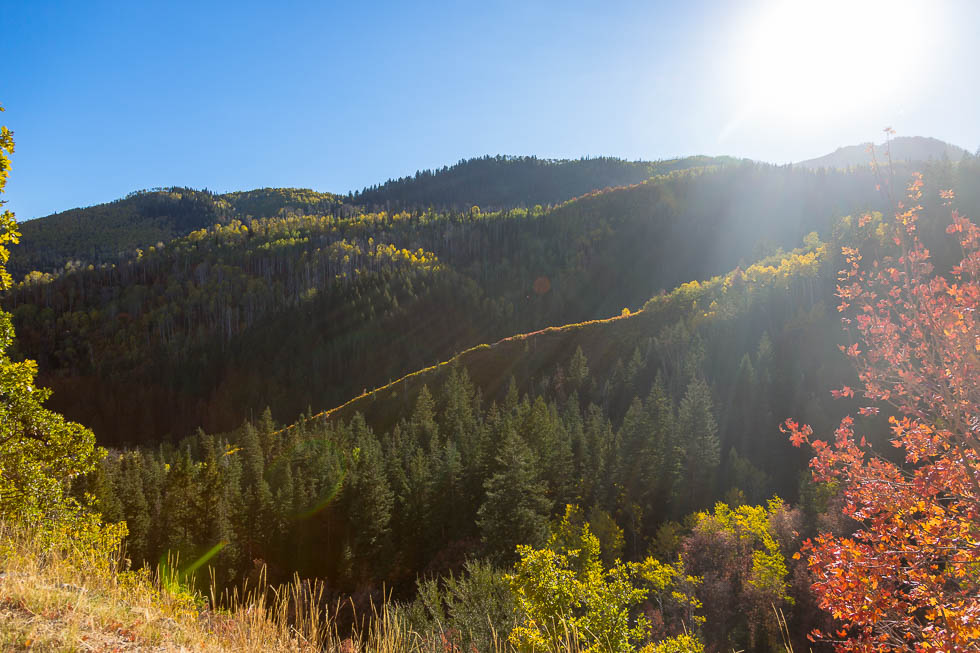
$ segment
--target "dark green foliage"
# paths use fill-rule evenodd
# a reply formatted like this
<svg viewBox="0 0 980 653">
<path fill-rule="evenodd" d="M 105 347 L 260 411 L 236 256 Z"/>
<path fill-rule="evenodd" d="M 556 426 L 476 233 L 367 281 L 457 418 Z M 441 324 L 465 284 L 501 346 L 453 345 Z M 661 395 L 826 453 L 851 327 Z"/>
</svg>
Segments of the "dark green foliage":
<svg viewBox="0 0 980 653">
<path fill-rule="evenodd" d="M 108 478 L 122 479 L 130 462 L 141 467 L 138 475 L 152 523 L 168 526 L 149 530 L 140 562 L 155 564 L 170 550 L 191 561 L 225 538 L 229 543 L 214 560 L 222 582 L 240 581 L 264 563 L 272 580 L 287 580 L 291 572 L 328 578 L 333 592 L 377 593 L 383 584 L 398 598 L 411 598 L 418 578 L 461 572 L 465 561 L 479 555 L 512 561 L 517 543 L 542 544 L 551 521 L 562 514 L 566 501 L 579 504 L 610 555 L 640 560 L 650 551 L 676 554 L 683 532 L 663 528 L 665 519 L 683 517 L 689 505 L 709 505 L 729 491 L 733 479 L 747 491 L 793 497 L 803 461 L 781 442 L 774 423 L 766 424 L 769 405 L 750 392 L 736 422 L 715 401 L 747 356 L 755 370 L 763 363 L 788 403 L 810 400 L 779 351 L 795 349 L 824 355 L 834 344 L 808 338 L 809 329 L 821 327 L 835 316 L 806 312 L 808 273 L 786 279 L 786 290 L 772 293 L 769 286 L 738 287 L 729 277 L 654 300 L 646 310 L 621 318 L 550 330 L 467 352 L 453 362 L 398 382 L 326 417 L 303 417 L 292 426 L 279 430 L 268 412 L 224 437 L 197 435 L 175 446 L 168 445 L 106 461 Z M 748 453 L 731 453 L 733 443 L 763 438 L 772 433 L 773 441 Z M 586 369 L 578 389 L 569 392 L 567 370 Z M 121 500 L 123 517 L 138 520 L 144 508 Z M 752 471 L 775 468 L 785 468 L 768 479 Z M 833 286 L 815 267 L 826 293 Z M 754 478 L 766 486 L 747 488 Z"/>
<path fill-rule="evenodd" d="M 545 484 L 540 481 L 533 452 L 516 431 L 510 430 L 500 444 L 500 452 L 496 458 L 497 470 L 485 483 L 486 497 L 478 513 L 478 523 L 487 550 L 497 558 L 512 562 L 516 544 L 528 544 L 539 546 L 544 542 L 547 535 L 548 518 L 553 504 L 547 497 Z"/>
<path fill-rule="evenodd" d="M 720 445 L 717 434 L 717 426 L 713 413 L 713 404 L 710 390 L 705 382 L 697 380 L 691 382 L 679 406 L 677 418 L 677 432 L 679 444 L 683 453 L 683 475 L 678 488 L 682 515 L 707 507 L 712 499 L 717 467 L 720 462 Z"/>
<path fill-rule="evenodd" d="M 239 530 L 242 536 L 242 542 L 245 553 L 250 559 L 262 554 L 271 523 L 272 493 L 265 476 L 266 463 L 260 438 L 255 428 L 250 423 L 243 426 L 240 444 L 240 456 L 242 463 L 242 505 Z"/>
<path fill-rule="evenodd" d="M 348 481 L 345 485 L 342 503 L 349 521 L 348 530 L 350 534 L 355 577 L 369 580 L 386 572 L 385 560 L 390 558 L 392 542 L 390 527 L 394 498 L 385 473 L 383 455 L 380 445 L 362 419 L 355 418 L 351 426 L 354 445 L 351 471 Z"/>
<path fill-rule="evenodd" d="M 121 506 L 121 512 L 126 521 L 128 532 L 126 540 L 126 552 L 130 560 L 141 561 L 147 559 L 149 554 L 151 521 L 150 505 L 146 498 L 142 476 L 142 461 L 139 453 L 135 452 L 121 457 L 117 491 Z"/>
</svg>

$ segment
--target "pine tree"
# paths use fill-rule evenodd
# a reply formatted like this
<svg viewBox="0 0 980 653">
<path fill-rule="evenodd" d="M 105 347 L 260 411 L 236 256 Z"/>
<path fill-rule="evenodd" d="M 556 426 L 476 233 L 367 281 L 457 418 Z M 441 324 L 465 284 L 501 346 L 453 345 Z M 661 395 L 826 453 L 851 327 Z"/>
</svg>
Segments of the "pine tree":
<svg viewBox="0 0 980 653">
<path fill-rule="evenodd" d="M 438 454 L 437 461 L 435 492 L 435 527 L 441 534 L 442 541 L 458 538 L 465 533 L 466 526 L 472 522 L 472 515 L 466 514 L 466 499 L 463 492 L 463 469 L 462 460 L 455 443 L 449 440 Z"/>
<path fill-rule="evenodd" d="M 268 538 L 272 500 L 272 494 L 265 477 L 265 460 L 259 435 L 250 423 L 246 423 L 242 430 L 240 454 L 242 458 L 241 494 L 242 504 L 240 522 L 238 526 L 239 539 L 249 560 L 264 555 L 263 550 Z"/>
<path fill-rule="evenodd" d="M 536 458 L 541 477 L 549 489 L 549 496 L 555 504 L 562 505 L 569 500 L 572 490 L 570 481 L 573 471 L 571 445 L 555 408 L 547 405 L 542 397 L 538 396 L 533 403 L 521 423 L 519 433 L 528 444 Z"/>
<path fill-rule="evenodd" d="M 715 474 L 720 461 L 720 444 L 717 434 L 717 426 L 713 415 L 712 400 L 710 390 L 704 381 L 696 380 L 690 383 L 678 410 L 677 429 L 684 450 L 683 473 L 684 482 L 680 490 L 683 494 L 684 513 L 688 513 L 703 507 L 709 502 L 715 482 Z"/>
<path fill-rule="evenodd" d="M 539 480 L 536 468 L 536 461 L 530 449 L 515 431 L 511 430 L 501 444 L 500 451 L 496 459 L 499 471 L 486 481 L 486 498 L 478 513 L 478 523 L 487 551 L 502 560 L 509 561 L 515 558 L 515 547 L 519 544 L 542 545 L 547 535 L 548 517 L 552 503 L 548 500 L 546 486 Z"/>
<path fill-rule="evenodd" d="M 148 535 L 151 524 L 150 513 L 143 486 L 142 456 L 138 451 L 122 456 L 118 492 L 128 529 L 128 535 L 126 541 L 126 552 L 135 567 L 149 559 Z"/>
<path fill-rule="evenodd" d="M 118 475 L 119 462 L 117 458 L 102 460 L 89 475 L 85 484 L 88 492 L 94 498 L 95 508 L 101 515 L 103 520 L 107 522 L 121 522 L 125 517 L 122 504 L 117 491 L 115 480 Z"/>
<path fill-rule="evenodd" d="M 423 385 L 416 400 L 415 409 L 409 422 L 409 433 L 412 438 L 430 451 L 439 445 L 439 429 L 435 419 L 435 402 L 427 386 Z"/>
<path fill-rule="evenodd" d="M 395 487 L 396 509 L 392 517 L 393 530 L 399 534 L 399 553 L 405 558 L 407 566 L 418 569 L 423 563 L 422 557 L 431 553 L 426 546 L 426 536 L 432 530 L 433 478 L 430 459 L 417 444 L 411 443 L 409 448 L 399 463 L 398 483 Z"/>
<path fill-rule="evenodd" d="M 752 436 L 753 414 L 757 399 L 756 376 L 755 370 L 749 355 L 745 354 L 740 361 L 736 374 L 735 382 L 731 385 L 729 402 L 728 417 L 725 425 L 727 434 L 726 441 L 731 442 L 740 450 L 746 451 L 748 439 Z"/>
<path fill-rule="evenodd" d="M 267 461 L 271 460 L 277 453 L 275 450 L 275 435 L 276 427 L 273 420 L 270 407 L 266 406 L 261 415 L 255 427 L 262 449 L 264 459 Z"/>
<path fill-rule="evenodd" d="M 635 397 L 624 418 L 618 438 L 620 445 L 617 452 L 614 476 L 618 491 L 619 512 L 627 518 L 625 521 L 631 548 L 638 552 L 642 534 L 640 530 L 642 522 L 638 506 L 645 505 L 651 497 L 657 474 L 656 447 L 648 413 L 639 399 Z"/>
<path fill-rule="evenodd" d="M 391 518 L 394 505 L 394 497 L 385 472 L 385 461 L 380 445 L 361 415 L 357 414 L 352 421 L 352 430 L 355 435 L 354 461 L 345 485 L 345 500 L 355 574 L 364 579 L 383 575 L 389 563 L 391 543 Z"/>
<path fill-rule="evenodd" d="M 505 413 L 512 414 L 516 410 L 520 400 L 519 392 L 515 378 L 511 376 L 509 381 L 508 388 L 503 404 L 503 409 Z"/>
<path fill-rule="evenodd" d="M 567 379 L 570 392 L 582 392 L 587 390 L 587 383 L 589 380 L 589 369 L 587 359 L 580 345 L 575 351 L 569 363 Z"/>
<path fill-rule="evenodd" d="M 199 509 L 201 500 L 199 488 L 196 481 L 196 466 L 187 449 L 181 449 L 177 454 L 167 473 L 163 496 L 162 516 L 163 520 L 161 525 L 164 536 L 164 549 L 183 564 L 193 560 L 198 544 L 194 535 L 200 532 L 199 524 L 202 517 Z"/>
<path fill-rule="evenodd" d="M 652 435 L 650 459 L 655 466 L 654 479 L 645 503 L 656 518 L 647 521 L 652 524 L 660 521 L 667 516 L 669 506 L 673 500 L 675 483 L 680 480 L 683 454 L 677 435 L 674 405 L 668 395 L 662 375 L 658 374 L 645 403 Z"/>
<path fill-rule="evenodd" d="M 233 479 L 228 472 L 227 458 L 224 454 L 224 450 L 214 436 L 205 436 L 199 430 L 199 440 L 202 445 L 204 459 L 201 464 L 199 474 L 200 499 L 199 508 L 202 520 L 201 531 L 197 539 L 200 545 L 208 549 L 217 545 L 222 547 L 221 556 L 218 560 L 209 561 L 212 566 L 226 568 L 225 576 L 231 576 L 228 572 L 235 561 L 236 553 L 234 546 L 228 548 L 233 539 L 232 516 L 232 499 L 238 492 L 232 483 Z"/>
</svg>

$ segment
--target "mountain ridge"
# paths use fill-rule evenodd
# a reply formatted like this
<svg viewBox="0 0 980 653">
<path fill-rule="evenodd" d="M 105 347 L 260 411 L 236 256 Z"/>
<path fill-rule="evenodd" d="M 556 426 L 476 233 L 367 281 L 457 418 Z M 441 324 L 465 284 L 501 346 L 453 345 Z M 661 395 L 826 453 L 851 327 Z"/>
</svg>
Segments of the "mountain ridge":
<svg viewBox="0 0 980 653">
<path fill-rule="evenodd" d="M 265 188 L 224 193 L 181 187 L 170 187 L 136 191 L 123 198 L 91 206 L 71 209 L 21 223 L 22 245 L 13 251 L 8 268 L 17 280 L 32 271 L 50 273 L 61 269 L 69 262 L 83 266 L 117 262 L 136 251 L 233 219 L 268 218 L 287 212 L 310 214 L 351 215 L 358 212 L 438 209 L 444 211 L 469 211 L 474 205 L 493 210 L 556 204 L 602 188 L 629 185 L 669 171 L 736 162 L 730 157 L 710 157 L 698 156 L 651 162 L 631 162 L 609 157 L 557 160 L 490 155 L 463 161 L 436 171 L 420 170 L 412 177 L 405 177 L 345 195 L 295 188 Z"/>
<path fill-rule="evenodd" d="M 913 162 L 926 162 L 932 160 L 938 161 L 946 158 L 953 161 L 972 156 L 968 150 L 932 137 L 914 136 L 901 136 L 879 144 L 870 142 L 838 147 L 835 151 L 822 156 L 794 163 L 795 166 L 813 169 L 820 168 L 847 168 L 851 166 L 870 165 L 873 159 L 869 148 L 874 147 L 879 165 L 887 164 L 887 157 L 890 150 L 892 161 Z"/>
</svg>

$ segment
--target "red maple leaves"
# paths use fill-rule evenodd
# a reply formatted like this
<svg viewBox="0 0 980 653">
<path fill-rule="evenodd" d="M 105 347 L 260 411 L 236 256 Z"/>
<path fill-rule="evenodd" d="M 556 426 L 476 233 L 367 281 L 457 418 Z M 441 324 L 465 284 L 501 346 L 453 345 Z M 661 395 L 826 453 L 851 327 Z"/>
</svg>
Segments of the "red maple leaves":
<svg viewBox="0 0 980 653">
<path fill-rule="evenodd" d="M 843 248 L 847 267 L 841 272 L 838 289 L 845 327 L 857 341 L 843 350 L 855 362 L 866 399 L 891 406 L 896 416 L 890 418 L 891 444 L 905 453 L 902 465 L 872 454 L 862 438 L 856 442 L 852 417 L 843 418 L 831 443 L 811 439 L 812 429 L 788 419 L 782 427 L 796 447 L 809 442 L 815 453 L 810 465 L 816 481 L 839 481 L 844 491 L 844 512 L 859 523 L 851 537 L 821 536 L 803 546 L 814 579 L 813 588 L 819 604 L 842 625 L 833 640 L 841 651 L 921 650 L 926 651 L 977 650 L 980 646 L 980 332 L 976 312 L 980 296 L 980 229 L 954 211 L 948 233 L 958 238 L 964 256 L 947 277 L 934 274 L 929 254 L 916 233 L 922 182 L 918 176 L 909 189 L 910 206 L 901 206 L 891 227 L 899 253 L 865 264 L 856 248 Z M 854 390 L 846 386 L 832 392 L 835 397 L 854 397 Z M 877 405 L 859 408 L 860 415 L 878 414 Z"/>
</svg>

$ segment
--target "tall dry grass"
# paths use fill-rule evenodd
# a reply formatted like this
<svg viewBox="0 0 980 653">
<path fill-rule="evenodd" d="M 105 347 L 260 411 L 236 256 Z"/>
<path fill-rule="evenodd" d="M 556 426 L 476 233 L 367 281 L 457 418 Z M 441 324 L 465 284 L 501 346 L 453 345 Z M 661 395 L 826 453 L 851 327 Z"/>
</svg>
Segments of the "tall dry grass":
<svg viewBox="0 0 980 653">
<path fill-rule="evenodd" d="M 472 653 L 458 649 L 449 633 L 418 633 L 411 630 L 389 601 L 373 608 L 367 618 L 355 621 L 366 625 L 352 634 L 342 634 L 337 627 L 340 605 L 325 606 L 323 585 L 316 581 L 303 581 L 297 577 L 286 586 L 270 587 L 262 579 L 255 587 L 218 591 L 213 584 L 208 599 L 191 593 L 165 572 L 123 571 L 125 563 L 118 547 L 106 552 L 68 537 L 52 539 L 46 531 L 0 522 L 0 650 L 85 651 L 233 651 L 359 653 Z M 567 631 L 564 643 L 555 648 L 556 653 L 578 653 L 577 638 Z M 491 653 L 513 653 L 505 634 L 494 643 Z"/>
</svg>

